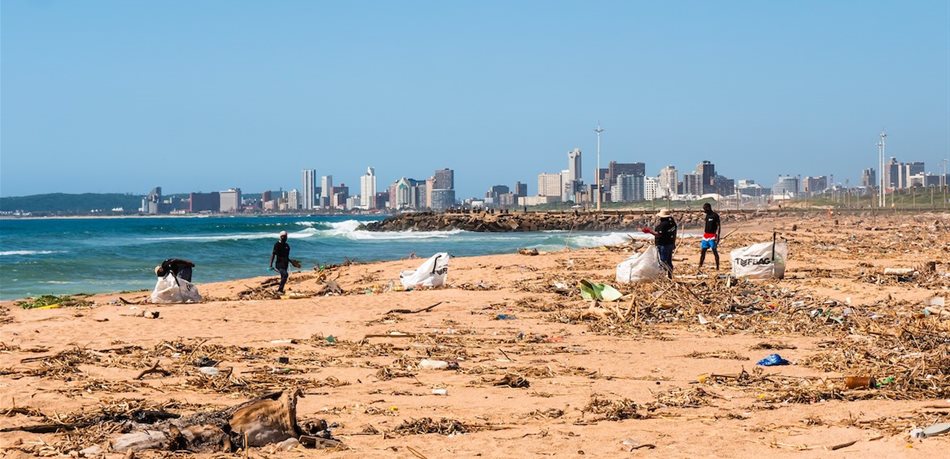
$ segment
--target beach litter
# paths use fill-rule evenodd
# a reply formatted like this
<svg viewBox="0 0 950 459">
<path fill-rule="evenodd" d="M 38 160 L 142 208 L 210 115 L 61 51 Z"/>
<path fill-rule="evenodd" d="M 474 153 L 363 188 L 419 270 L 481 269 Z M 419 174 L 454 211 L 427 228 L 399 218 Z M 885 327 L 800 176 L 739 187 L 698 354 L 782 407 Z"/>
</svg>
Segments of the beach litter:
<svg viewBox="0 0 950 459">
<path fill-rule="evenodd" d="M 415 271 L 403 271 L 400 275 L 400 281 L 404 288 L 408 289 L 413 288 L 426 287 L 430 288 L 444 286 L 447 275 L 450 256 L 445 251 L 432 256 L 423 263 Z"/>
<path fill-rule="evenodd" d="M 773 237 L 773 242 L 759 243 L 737 249 L 730 252 L 730 258 L 733 276 L 737 278 L 758 279 L 766 279 L 773 278 L 780 279 L 784 277 L 788 252 L 788 244 L 784 241 L 776 241 Z"/>
<path fill-rule="evenodd" d="M 196 286 L 187 280 L 178 277 L 171 273 L 159 278 L 149 298 L 150 303 L 194 303 L 201 302 L 202 299 Z"/>
<path fill-rule="evenodd" d="M 667 276 L 667 269 L 660 261 L 657 248 L 651 245 L 643 252 L 639 254 L 635 254 L 620 263 L 616 267 L 616 282 L 625 284 L 656 280 Z"/>
<path fill-rule="evenodd" d="M 776 366 L 789 365 L 789 361 L 783 358 L 778 354 L 771 354 L 758 361 L 756 365 L 763 366 Z"/>
<path fill-rule="evenodd" d="M 579 286 L 581 297 L 586 300 L 606 301 L 611 302 L 615 301 L 621 298 L 624 295 L 608 284 L 597 283 L 593 283 L 587 280 L 580 280 Z"/>
</svg>

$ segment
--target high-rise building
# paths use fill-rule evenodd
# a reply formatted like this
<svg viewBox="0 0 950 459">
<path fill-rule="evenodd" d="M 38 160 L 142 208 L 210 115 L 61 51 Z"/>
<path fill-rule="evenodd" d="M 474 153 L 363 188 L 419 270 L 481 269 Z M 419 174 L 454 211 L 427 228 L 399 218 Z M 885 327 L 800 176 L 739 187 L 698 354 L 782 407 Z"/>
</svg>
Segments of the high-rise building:
<svg viewBox="0 0 950 459">
<path fill-rule="evenodd" d="M 231 188 L 227 190 L 219 192 L 220 203 L 219 208 L 220 212 L 227 213 L 240 212 L 242 199 L 241 196 L 241 192 L 240 188 Z"/>
<path fill-rule="evenodd" d="M 159 214 L 162 201 L 162 191 L 161 187 L 155 187 L 149 192 L 147 196 L 142 199 L 141 211 L 146 214 Z"/>
<path fill-rule="evenodd" d="M 892 189 L 896 189 L 900 187 L 900 165 L 895 157 L 891 157 L 890 161 L 885 164 L 884 173 L 885 187 Z"/>
<path fill-rule="evenodd" d="M 811 194 L 820 193 L 828 188 L 828 176 L 808 176 L 803 179 L 804 185 L 804 192 Z"/>
<path fill-rule="evenodd" d="M 620 175 L 636 175 L 645 176 L 645 163 L 640 162 L 628 163 L 619 163 L 615 161 L 611 161 L 608 165 L 605 186 L 612 186 L 616 184 L 617 178 Z"/>
<path fill-rule="evenodd" d="M 658 195 L 661 197 L 669 197 L 677 193 L 677 187 L 679 179 L 677 170 L 673 165 L 668 165 L 660 170 L 660 173 L 658 179 Z"/>
<path fill-rule="evenodd" d="M 360 178 L 360 205 L 363 209 L 370 210 L 376 208 L 376 191 L 377 183 L 375 173 L 372 167 L 367 167 L 367 173 Z"/>
<path fill-rule="evenodd" d="M 314 208 L 316 203 L 315 198 L 317 197 L 316 186 L 316 173 L 314 169 L 306 169 L 302 171 L 302 176 L 301 207 L 305 210 L 309 210 Z"/>
<path fill-rule="evenodd" d="M 900 188 L 909 188 L 915 186 L 911 181 L 910 177 L 925 174 L 925 162 L 915 161 L 913 162 L 901 163 L 900 168 Z"/>
<path fill-rule="evenodd" d="M 426 181 L 422 181 L 409 178 L 402 177 L 391 185 L 389 189 L 389 194 L 390 206 L 393 210 L 416 209 L 424 209 L 427 205 Z"/>
<path fill-rule="evenodd" d="M 509 193 L 510 191 L 509 187 L 505 185 L 492 185 L 486 193 L 485 197 L 491 199 L 496 199 L 502 194 Z"/>
<path fill-rule="evenodd" d="M 431 198 L 430 208 L 434 211 L 444 211 L 454 207 L 455 205 L 455 191 L 451 189 L 433 189 L 430 194 Z"/>
<path fill-rule="evenodd" d="M 333 185 L 333 179 L 332 175 L 321 176 L 321 190 L 322 190 L 320 206 L 329 208 L 332 207 Z"/>
<path fill-rule="evenodd" d="M 521 183 L 519 180 L 515 185 L 513 192 L 517 197 L 520 197 L 527 196 L 527 184 L 525 183 Z"/>
<path fill-rule="evenodd" d="M 434 183 L 435 189 L 454 189 L 454 170 L 446 168 L 442 169 L 436 170 L 433 177 L 435 179 Z"/>
<path fill-rule="evenodd" d="M 568 153 L 568 160 L 569 180 L 580 182 L 582 181 L 582 153 L 579 148 L 575 148 Z"/>
<path fill-rule="evenodd" d="M 613 202 L 632 202 L 644 200 L 644 175 L 633 175 L 621 174 L 616 177 L 616 184 L 611 187 L 611 196 Z"/>
<path fill-rule="evenodd" d="M 190 213 L 209 212 L 220 212 L 220 197 L 218 192 L 211 192 L 209 193 L 189 193 L 189 205 L 188 210 Z"/>
<path fill-rule="evenodd" d="M 656 200 L 659 196 L 659 179 L 656 177 L 644 177 L 644 199 L 648 201 Z"/>
<path fill-rule="evenodd" d="M 799 192 L 799 178 L 792 176 L 779 176 L 779 177 L 775 185 L 773 185 L 772 192 L 773 196 L 789 198 L 795 197 Z"/>
<path fill-rule="evenodd" d="M 334 187 L 331 196 L 331 201 L 330 208 L 346 209 L 347 201 L 349 197 L 349 187 L 342 183 L 340 185 Z"/>
<path fill-rule="evenodd" d="M 729 196 L 734 194 L 736 189 L 735 180 L 717 174 L 714 178 L 714 188 L 716 193 L 722 196 Z"/>
<path fill-rule="evenodd" d="M 872 188 L 876 188 L 879 186 L 874 168 L 865 168 L 862 173 L 861 183 L 863 187 Z"/>
<path fill-rule="evenodd" d="M 705 194 L 704 191 L 703 175 L 695 172 L 694 174 L 683 174 L 683 194 L 698 196 Z"/>
<path fill-rule="evenodd" d="M 560 198 L 563 194 L 562 179 L 562 174 L 558 173 L 542 173 L 538 175 L 538 196 L 556 197 Z"/>
<path fill-rule="evenodd" d="M 698 164 L 695 173 L 701 176 L 702 186 L 702 192 L 698 194 L 715 193 L 715 183 L 714 179 L 716 175 L 715 169 L 715 165 L 709 161 L 705 160 Z"/>
<path fill-rule="evenodd" d="M 300 195 L 299 191 L 295 189 L 292 189 L 287 192 L 287 208 L 292 211 L 300 209 Z"/>
</svg>

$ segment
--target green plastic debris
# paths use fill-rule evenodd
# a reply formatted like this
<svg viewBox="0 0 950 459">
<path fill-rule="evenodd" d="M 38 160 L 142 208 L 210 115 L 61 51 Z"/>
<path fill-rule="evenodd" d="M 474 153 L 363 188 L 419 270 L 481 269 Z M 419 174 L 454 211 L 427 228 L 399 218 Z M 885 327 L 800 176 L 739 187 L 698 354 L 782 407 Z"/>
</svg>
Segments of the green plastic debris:
<svg viewBox="0 0 950 459">
<path fill-rule="evenodd" d="M 890 376 L 880 380 L 877 380 L 876 388 L 880 388 L 886 385 L 893 383 L 896 379 L 894 376 Z"/>
<path fill-rule="evenodd" d="M 586 300 L 593 300 L 613 302 L 618 300 L 624 295 L 610 285 L 604 284 L 595 284 L 585 280 L 581 280 L 579 286 L 582 298 Z"/>
</svg>

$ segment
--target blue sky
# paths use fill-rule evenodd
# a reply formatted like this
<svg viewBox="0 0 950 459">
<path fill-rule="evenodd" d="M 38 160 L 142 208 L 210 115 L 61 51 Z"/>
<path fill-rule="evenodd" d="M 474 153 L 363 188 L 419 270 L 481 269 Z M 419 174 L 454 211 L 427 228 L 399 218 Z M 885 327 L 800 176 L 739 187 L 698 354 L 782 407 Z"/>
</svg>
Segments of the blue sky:
<svg viewBox="0 0 950 459">
<path fill-rule="evenodd" d="M 425 178 L 436 168 L 453 167 L 460 196 L 481 195 L 490 184 L 526 181 L 534 193 L 537 173 L 566 169 L 569 149 L 582 147 L 586 180 L 593 178 L 596 123 L 604 124 L 602 161 L 644 161 L 650 175 L 669 163 L 688 170 L 705 158 L 714 161 L 720 174 L 772 184 L 777 174 L 828 175 L 857 181 L 862 168 L 875 165 L 877 132 L 887 128 L 890 154 L 901 160 L 922 160 L 935 173 L 950 150 L 950 12 L 947 1 L 765 1 L 679 2 L 311 1 L 114 1 L 4 0 L 0 11 L 2 50 L 0 77 L 0 196 L 53 192 L 144 192 L 158 184 L 168 192 L 206 191 L 238 186 L 247 192 L 300 186 L 300 170 L 309 167 L 358 189 L 358 178 L 368 165 L 376 168 L 381 187 L 401 176 Z"/>
</svg>

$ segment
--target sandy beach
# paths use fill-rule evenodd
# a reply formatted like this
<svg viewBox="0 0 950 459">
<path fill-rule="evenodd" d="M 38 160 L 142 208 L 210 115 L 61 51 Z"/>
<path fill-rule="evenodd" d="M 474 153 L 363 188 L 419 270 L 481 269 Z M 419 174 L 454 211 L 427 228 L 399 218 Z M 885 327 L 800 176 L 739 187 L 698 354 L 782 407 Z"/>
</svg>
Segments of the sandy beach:
<svg viewBox="0 0 950 459">
<path fill-rule="evenodd" d="M 92 306 L 30 311 L 9 302 L 0 303 L 0 441 L 5 457 L 59 456 L 100 444 L 104 457 L 127 457 L 108 448 L 123 424 L 107 422 L 53 433 L 29 433 L 17 427 L 73 422 L 97 415 L 146 408 L 188 414 L 231 406 L 272 391 L 299 387 L 298 421 L 325 420 L 346 449 L 277 451 L 272 445 L 250 449 L 246 457 L 762 457 L 825 457 L 843 455 L 873 457 L 941 457 L 950 445 L 950 434 L 911 440 L 910 429 L 950 421 L 950 313 L 933 298 L 950 299 L 950 213 L 869 216 L 821 214 L 800 218 L 766 218 L 749 223 L 723 241 L 721 270 L 714 271 L 711 253 L 698 273 L 698 240 L 683 240 L 675 255 L 676 280 L 621 286 L 614 281 L 615 265 L 643 247 L 642 241 L 616 247 L 451 259 L 446 288 L 396 292 L 399 272 L 420 265 L 420 259 L 343 266 L 291 274 L 287 299 L 272 299 L 264 277 L 197 285 L 206 300 L 200 304 L 138 305 L 149 293 L 142 291 L 91 296 Z M 773 229 L 788 241 L 790 252 L 785 280 L 729 281 L 729 250 L 771 240 Z M 583 279 L 612 284 L 626 295 L 618 302 L 593 304 L 581 298 L 576 284 Z M 134 457 L 209 457 L 223 454 L 138 451 Z M 844 377 L 875 377 L 878 387 L 847 389 Z M 436 370 L 418 368 L 423 359 L 458 362 L 458 369 Z M 756 361 L 777 352 L 792 364 L 761 368 Z M 193 362 L 203 357 L 216 362 L 217 375 L 205 376 Z M 884 275 L 887 267 L 913 268 L 911 275 Z M 332 294 L 325 281 L 334 280 L 344 293 Z M 387 313 L 395 309 L 416 310 L 439 304 L 419 313 Z M 158 319 L 141 317 L 144 310 L 159 312 Z M 136 377 L 151 367 L 166 371 Z"/>
</svg>

